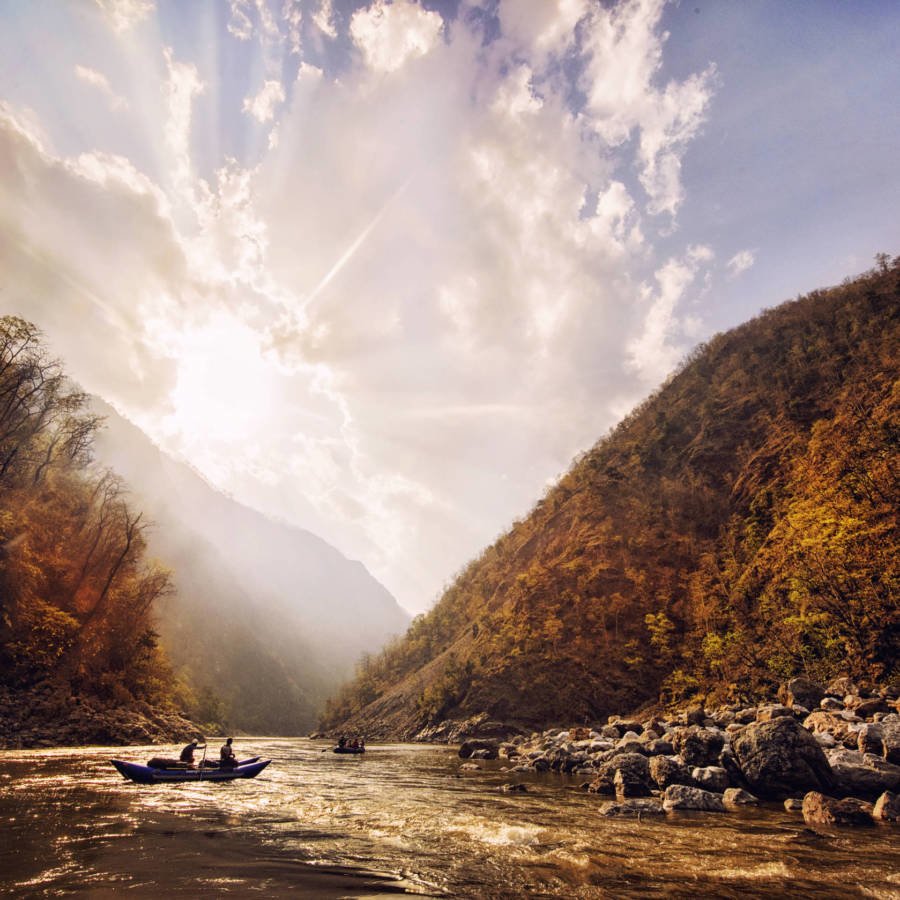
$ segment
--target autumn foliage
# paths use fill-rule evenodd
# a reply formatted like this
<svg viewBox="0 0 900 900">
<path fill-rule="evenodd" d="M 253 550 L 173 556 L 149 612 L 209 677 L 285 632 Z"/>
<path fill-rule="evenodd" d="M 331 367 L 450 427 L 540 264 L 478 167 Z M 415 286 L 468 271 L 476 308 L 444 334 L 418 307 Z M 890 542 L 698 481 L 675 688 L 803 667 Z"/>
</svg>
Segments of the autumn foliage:
<svg viewBox="0 0 900 900">
<path fill-rule="evenodd" d="M 845 672 L 866 683 L 900 678 L 900 582 L 897 514 L 900 430 L 900 265 L 880 255 L 878 269 L 834 289 L 819 291 L 778 307 L 696 349 L 667 383 L 577 461 L 530 513 L 467 566 L 428 615 L 416 619 L 406 636 L 359 668 L 357 678 L 330 702 L 323 725 L 349 722 L 368 729 L 387 721 L 394 732 L 410 734 L 429 723 L 484 711 L 493 717 L 535 725 L 592 718 L 658 699 L 675 700 L 702 693 L 724 699 L 752 695 L 795 673 L 821 678 Z"/>
<path fill-rule="evenodd" d="M 112 473 L 95 471 L 90 464 L 91 441 L 101 420 L 87 412 L 87 397 L 67 381 L 60 364 L 47 355 L 37 328 L 17 317 L 0 317 L 0 684 L 23 688 L 44 680 L 69 684 L 74 692 L 86 692 L 124 705 L 138 699 L 156 702 L 166 695 L 170 673 L 158 649 L 150 618 L 154 602 L 170 590 L 169 572 L 145 558 L 145 520 L 127 502 L 124 486 Z"/>
</svg>

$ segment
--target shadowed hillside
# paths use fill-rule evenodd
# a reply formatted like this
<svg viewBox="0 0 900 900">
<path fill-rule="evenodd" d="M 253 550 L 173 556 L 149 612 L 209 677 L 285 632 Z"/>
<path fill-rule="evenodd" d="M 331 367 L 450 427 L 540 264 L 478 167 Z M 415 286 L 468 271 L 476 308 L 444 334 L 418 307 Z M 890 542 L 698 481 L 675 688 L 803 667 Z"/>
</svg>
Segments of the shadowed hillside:
<svg viewBox="0 0 900 900">
<path fill-rule="evenodd" d="M 192 469 L 161 452 L 144 433 L 96 398 L 93 407 L 106 420 L 94 443 L 97 460 L 124 476 L 155 525 L 147 533 L 148 548 L 171 567 L 176 593 L 161 602 L 157 627 L 163 644 L 193 702 L 191 711 L 199 721 L 218 721 L 251 733 L 296 734 L 312 729 L 327 696 L 349 675 L 362 654 L 375 652 L 406 628 L 410 619 L 386 589 L 358 562 L 347 559 L 331 545 L 309 532 L 270 519 L 214 490 Z"/>
<path fill-rule="evenodd" d="M 821 679 L 845 670 L 861 681 L 896 679 L 900 647 L 897 504 L 898 494 L 900 298 L 898 261 L 881 257 L 877 272 L 785 304 L 697 348 L 668 382 L 582 457 L 534 508 L 466 568 L 428 614 L 415 620 L 406 635 L 358 671 L 356 679 L 332 700 L 322 724 L 380 735 L 412 736 L 441 722 L 481 714 L 527 727 L 592 719 L 658 698 L 680 699 L 695 693 L 713 693 L 721 698 L 755 694 L 779 679 L 801 672 Z"/>
</svg>

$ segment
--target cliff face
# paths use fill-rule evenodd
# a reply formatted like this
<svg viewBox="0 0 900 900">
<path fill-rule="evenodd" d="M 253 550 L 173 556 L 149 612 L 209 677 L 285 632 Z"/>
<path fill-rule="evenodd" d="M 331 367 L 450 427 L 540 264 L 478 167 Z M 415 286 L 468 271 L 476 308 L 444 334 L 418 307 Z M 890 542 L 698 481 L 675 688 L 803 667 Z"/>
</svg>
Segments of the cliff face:
<svg viewBox="0 0 900 900">
<path fill-rule="evenodd" d="M 531 512 L 468 566 L 437 604 L 330 702 L 323 726 L 410 737 L 445 720 L 481 715 L 528 727 L 591 719 L 657 699 L 677 699 L 696 693 L 730 697 L 760 693 L 777 680 L 800 672 L 821 679 L 846 670 L 863 681 L 896 679 L 900 645 L 897 503 L 898 498 L 900 271 L 896 265 L 783 305 L 699 347 L 667 383 L 581 458 Z"/>
<path fill-rule="evenodd" d="M 194 714 L 200 721 L 213 719 L 250 733 L 297 734 L 311 730 L 327 696 L 350 674 L 360 655 L 375 652 L 409 625 L 409 616 L 360 562 L 350 560 L 315 534 L 270 519 L 216 491 L 193 470 L 163 453 L 138 429 L 96 398 L 93 408 L 106 419 L 95 443 L 97 460 L 123 476 L 154 524 L 147 537 L 150 551 L 172 569 L 176 594 L 162 602 L 156 622 L 161 642 L 181 678 L 186 694 L 195 698 Z"/>
</svg>

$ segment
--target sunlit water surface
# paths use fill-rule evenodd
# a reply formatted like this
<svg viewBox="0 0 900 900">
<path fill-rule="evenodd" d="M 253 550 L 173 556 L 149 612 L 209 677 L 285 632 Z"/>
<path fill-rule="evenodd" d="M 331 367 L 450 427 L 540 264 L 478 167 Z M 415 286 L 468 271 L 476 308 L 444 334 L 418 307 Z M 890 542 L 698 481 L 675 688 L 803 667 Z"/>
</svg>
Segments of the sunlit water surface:
<svg viewBox="0 0 900 900">
<path fill-rule="evenodd" d="M 239 741 L 239 754 L 271 757 L 274 761 L 256 780 L 143 787 L 123 780 L 108 762 L 114 756 L 142 763 L 160 748 L 93 748 L 0 752 L 0 896 L 134 895 L 362 897 L 394 893 L 462 897 L 758 897 L 763 896 L 900 897 L 900 830 L 886 826 L 816 833 L 779 807 L 724 814 L 689 813 L 639 821 L 601 818 L 597 813 L 601 799 L 578 790 L 578 779 L 549 776 L 527 777 L 528 793 L 501 794 L 499 787 L 510 780 L 499 760 L 468 771 L 451 748 L 415 745 L 375 745 L 364 757 L 333 755 L 323 743 L 298 739 L 248 738 Z"/>
</svg>

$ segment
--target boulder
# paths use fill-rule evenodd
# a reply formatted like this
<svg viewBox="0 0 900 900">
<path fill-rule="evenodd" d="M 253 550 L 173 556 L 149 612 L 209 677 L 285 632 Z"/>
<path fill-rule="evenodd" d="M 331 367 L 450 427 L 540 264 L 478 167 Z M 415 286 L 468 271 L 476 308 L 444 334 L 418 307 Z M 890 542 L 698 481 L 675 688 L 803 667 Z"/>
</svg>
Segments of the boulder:
<svg viewBox="0 0 900 900">
<path fill-rule="evenodd" d="M 756 720 L 760 722 L 770 721 L 776 718 L 787 716 L 794 717 L 794 712 L 792 708 L 779 704 L 771 704 L 759 707 L 757 711 Z"/>
<path fill-rule="evenodd" d="M 473 739 L 464 741 L 460 747 L 458 754 L 460 758 L 466 759 L 474 757 L 476 752 L 486 752 L 488 755 L 479 755 L 478 758 L 487 759 L 497 759 L 499 756 L 499 746 L 498 742 L 490 740 Z"/>
<path fill-rule="evenodd" d="M 663 807 L 667 810 L 694 810 L 724 812 L 725 808 L 722 795 L 703 790 L 699 788 L 676 784 L 668 786 L 663 795 Z"/>
<path fill-rule="evenodd" d="M 871 797 L 875 797 L 886 791 L 894 791 L 900 788 L 900 766 L 894 765 L 877 756 L 848 750 L 837 749 L 825 752 L 833 773 L 836 787 L 842 794 Z"/>
<path fill-rule="evenodd" d="M 841 716 L 824 710 L 818 710 L 811 713 L 803 722 L 803 726 L 808 730 L 814 733 L 825 732 L 831 734 L 837 741 L 845 746 L 855 748 L 857 744 L 857 733 L 850 728 L 851 723 Z"/>
<path fill-rule="evenodd" d="M 780 687 L 778 693 L 778 700 L 785 705 L 793 707 L 799 705 L 811 709 L 819 705 L 826 693 L 822 686 L 804 677 L 799 677 L 790 680 Z"/>
<path fill-rule="evenodd" d="M 859 690 L 856 684 L 847 675 L 833 679 L 826 687 L 826 693 L 833 696 L 859 695 Z"/>
<path fill-rule="evenodd" d="M 853 798 L 838 800 L 814 791 L 806 794 L 802 802 L 802 812 L 805 822 L 809 825 L 873 825 L 872 804 Z"/>
<path fill-rule="evenodd" d="M 688 767 L 676 757 L 668 756 L 654 756 L 649 761 L 649 768 L 650 776 L 660 789 L 664 789 L 673 784 L 691 785 L 693 782 Z"/>
<path fill-rule="evenodd" d="M 660 738 L 655 740 L 648 741 L 645 745 L 645 751 L 649 756 L 664 755 L 675 755 L 675 749 L 672 743 L 665 739 Z"/>
<path fill-rule="evenodd" d="M 900 796 L 892 792 L 885 792 L 879 797 L 874 806 L 872 815 L 874 820 L 895 822 L 900 820 Z"/>
<path fill-rule="evenodd" d="M 828 790 L 835 784 L 827 758 L 812 734 L 791 718 L 781 717 L 768 722 L 751 724 L 733 737 L 732 747 L 741 771 L 750 789 L 761 797 L 779 799 L 810 790 Z"/>
<path fill-rule="evenodd" d="M 834 697 L 826 696 L 821 700 L 819 705 L 822 710 L 829 711 L 837 711 L 845 709 L 843 701 Z"/>
<path fill-rule="evenodd" d="M 802 812 L 803 800 L 796 798 L 789 798 L 784 800 L 784 807 L 787 812 Z"/>
<path fill-rule="evenodd" d="M 646 815 L 663 815 L 665 810 L 661 802 L 654 798 L 642 798 L 638 799 L 630 799 L 614 803 L 605 803 L 600 810 L 601 815 L 609 817 L 633 817 L 640 818 Z"/>
<path fill-rule="evenodd" d="M 751 793 L 740 788 L 729 788 L 724 791 L 723 798 L 723 802 L 727 805 L 736 806 L 759 805 L 759 800 Z"/>
<path fill-rule="evenodd" d="M 890 763 L 900 765 L 900 722 L 886 721 L 881 721 L 883 750 L 882 754 L 884 759 Z"/>
<path fill-rule="evenodd" d="M 526 785 L 521 783 L 513 783 L 509 784 L 500 785 L 499 791 L 506 793 L 521 793 L 528 792 L 528 789 Z"/>
<path fill-rule="evenodd" d="M 716 793 L 722 793 L 728 788 L 730 783 L 728 774 L 725 768 L 717 766 L 709 766 L 705 767 L 696 767 L 691 770 L 691 778 L 696 785 L 708 791 Z"/>
<path fill-rule="evenodd" d="M 857 735 L 857 746 L 859 751 L 863 753 L 870 753 L 882 756 L 884 747 L 883 736 L 883 725 L 872 723 L 867 723 L 861 728 Z"/>
<path fill-rule="evenodd" d="M 863 718 L 870 718 L 877 713 L 886 713 L 891 710 L 887 703 L 883 698 L 877 697 L 869 699 L 862 700 L 855 704 L 854 711 L 857 715 Z"/>
<path fill-rule="evenodd" d="M 621 801 L 628 798 L 645 797 L 650 795 L 652 786 L 647 758 L 642 755 L 638 754 L 619 755 L 607 765 L 615 768 L 613 779 L 613 783 L 617 800 Z"/>
<path fill-rule="evenodd" d="M 720 753 L 724 745 L 724 732 L 703 728 L 692 727 L 677 729 L 672 736 L 672 744 L 687 766 L 707 766 L 716 764 Z"/>
</svg>

